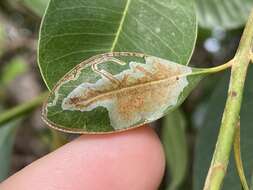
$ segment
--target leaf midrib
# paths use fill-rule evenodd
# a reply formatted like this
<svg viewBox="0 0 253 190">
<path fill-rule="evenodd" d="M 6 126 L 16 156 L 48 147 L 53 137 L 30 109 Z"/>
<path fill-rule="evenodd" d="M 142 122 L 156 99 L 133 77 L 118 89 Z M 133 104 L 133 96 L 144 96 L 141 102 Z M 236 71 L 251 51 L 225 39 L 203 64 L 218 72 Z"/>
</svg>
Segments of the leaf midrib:
<svg viewBox="0 0 253 190">
<path fill-rule="evenodd" d="M 152 86 L 157 85 L 159 84 L 169 82 L 167 81 L 175 79 L 176 81 L 182 78 L 192 74 L 192 72 L 187 72 L 185 73 L 179 74 L 179 75 L 177 74 L 173 76 L 164 78 L 163 79 L 159 79 L 154 81 L 148 81 L 143 83 L 139 83 L 129 86 L 122 87 L 118 89 L 114 89 L 113 91 L 109 91 L 98 95 L 88 100 L 83 101 L 85 102 L 89 102 L 84 104 L 88 105 L 92 103 L 98 99 L 115 94 L 121 93 L 125 91 L 140 88 L 145 88 L 145 86 Z"/>
<path fill-rule="evenodd" d="M 115 48 L 119 38 L 120 34 L 122 30 L 123 26 L 127 13 L 128 10 L 131 2 L 131 0 L 127 0 L 125 8 L 123 12 L 122 17 L 120 21 L 120 23 L 118 29 L 116 33 L 116 35 L 112 44 L 112 46 L 110 50 L 110 52 L 113 52 Z"/>
</svg>

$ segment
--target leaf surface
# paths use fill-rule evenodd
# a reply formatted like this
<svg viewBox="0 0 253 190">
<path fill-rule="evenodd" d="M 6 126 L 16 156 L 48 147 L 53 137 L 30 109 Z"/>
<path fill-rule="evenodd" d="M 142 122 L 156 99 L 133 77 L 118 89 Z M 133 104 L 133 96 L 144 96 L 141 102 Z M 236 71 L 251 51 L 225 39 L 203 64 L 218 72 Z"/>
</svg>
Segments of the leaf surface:
<svg viewBox="0 0 253 190">
<path fill-rule="evenodd" d="M 242 27 L 246 22 L 250 11 L 253 6 L 253 1 L 251 0 L 222 0 L 218 1 L 214 0 L 196 0 L 198 19 L 200 26 L 205 28 L 212 29 L 216 28 L 229 29 L 237 29 L 235 28 Z"/>
<path fill-rule="evenodd" d="M 185 132 L 186 122 L 183 113 L 179 110 L 177 109 L 165 116 L 163 122 L 161 137 L 164 147 L 166 158 L 167 167 L 167 171 L 170 173 L 170 177 L 167 181 L 169 182 L 166 189 L 169 190 L 175 190 L 179 189 L 182 184 L 182 183 L 187 172 L 188 151 L 187 148 L 186 134 Z"/>
<path fill-rule="evenodd" d="M 151 122 L 160 118 L 181 104 L 195 86 L 206 74 L 205 69 L 203 74 L 200 69 L 195 69 L 163 59 L 138 53 L 122 52 L 98 55 L 87 60 L 78 65 L 61 79 L 54 88 L 43 108 L 43 119 L 52 127 L 63 131 L 75 133 L 105 133 L 125 130 Z"/>
<path fill-rule="evenodd" d="M 4 180 L 9 176 L 11 160 L 12 150 L 16 133 L 16 130 L 18 126 L 17 123 L 17 121 L 12 121 L 5 126 L 1 126 L 0 129 L 0 153 L 1 151 L 0 158 L 0 182 Z"/>
<path fill-rule="evenodd" d="M 91 1 L 83 0 L 51 0 L 43 20 L 40 35 L 38 60 L 42 75 L 49 89 L 52 89 L 59 79 L 63 77 L 66 73 L 82 61 L 94 55 L 106 52 L 125 51 L 142 52 L 171 60 L 181 64 L 187 64 L 192 53 L 196 38 L 196 18 L 193 0 L 169 0 L 105 0 L 95 0 Z"/>
</svg>

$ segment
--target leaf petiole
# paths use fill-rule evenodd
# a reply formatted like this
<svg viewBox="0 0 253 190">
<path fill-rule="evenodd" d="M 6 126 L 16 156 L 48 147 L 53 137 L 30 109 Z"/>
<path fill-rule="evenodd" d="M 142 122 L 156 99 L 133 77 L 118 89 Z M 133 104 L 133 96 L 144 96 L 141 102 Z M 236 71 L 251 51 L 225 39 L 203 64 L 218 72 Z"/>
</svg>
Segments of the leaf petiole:
<svg viewBox="0 0 253 190">
<path fill-rule="evenodd" d="M 227 69 L 231 67 L 234 62 L 234 59 L 231 60 L 226 63 L 215 67 L 209 68 L 207 69 L 208 73 L 214 73 L 222 71 Z"/>
<path fill-rule="evenodd" d="M 244 171 L 243 166 L 241 155 L 240 140 L 240 121 L 238 121 L 238 123 L 236 127 L 236 131 L 235 135 L 234 144 L 233 149 L 234 147 L 234 154 L 236 166 L 238 174 L 240 178 L 241 183 L 243 188 L 243 190 L 249 190 L 249 189 L 245 175 Z"/>
<path fill-rule="evenodd" d="M 191 76 L 195 75 L 206 74 L 210 74 L 220 72 L 225 70 L 231 67 L 235 61 L 234 60 L 233 58 L 232 60 L 231 60 L 226 63 L 215 67 L 207 68 L 195 68 L 196 70 L 194 72 L 185 74 L 178 76 L 179 77 Z"/>
</svg>

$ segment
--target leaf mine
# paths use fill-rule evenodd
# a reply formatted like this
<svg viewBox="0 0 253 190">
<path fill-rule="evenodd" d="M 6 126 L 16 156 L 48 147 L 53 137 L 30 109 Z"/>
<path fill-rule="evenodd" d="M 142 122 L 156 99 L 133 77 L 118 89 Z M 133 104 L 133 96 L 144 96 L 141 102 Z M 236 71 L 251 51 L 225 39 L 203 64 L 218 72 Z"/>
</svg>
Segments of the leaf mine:
<svg viewBox="0 0 253 190">
<path fill-rule="evenodd" d="M 108 113 L 108 117 L 111 127 L 116 131 L 124 130 L 139 124 L 151 122 L 162 117 L 168 108 L 176 106 L 180 95 L 188 84 L 187 76 L 192 73 L 192 68 L 156 57 L 139 54 L 117 53 L 119 54 L 106 54 L 94 58 L 79 65 L 62 79 L 54 89 L 51 95 L 53 98 L 45 105 L 45 118 L 51 107 L 58 107 L 62 112 L 73 111 L 85 113 L 94 112 L 98 108 L 102 107 L 106 109 Z M 81 81 L 68 92 L 70 93 L 62 94 L 58 92 L 66 87 L 70 81 L 78 81 L 83 74 L 81 71 L 88 67 L 94 75 L 98 75 L 99 79 L 94 82 L 89 81 L 83 82 Z M 119 66 L 128 64 L 129 68 L 122 71 L 116 74 L 112 74 L 104 69 L 99 69 L 101 65 L 109 61 Z M 119 59 L 114 55 L 121 56 L 128 56 L 143 57 L 146 61 L 142 63 L 135 61 L 131 61 L 127 63 Z M 58 125 L 53 120 L 49 122 Z"/>
</svg>

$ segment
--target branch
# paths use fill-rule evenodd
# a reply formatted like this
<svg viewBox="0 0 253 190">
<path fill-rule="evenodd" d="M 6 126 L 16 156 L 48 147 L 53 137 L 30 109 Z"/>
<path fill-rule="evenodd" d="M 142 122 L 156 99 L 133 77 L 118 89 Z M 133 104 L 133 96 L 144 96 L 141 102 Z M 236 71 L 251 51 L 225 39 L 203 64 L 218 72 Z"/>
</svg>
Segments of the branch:
<svg viewBox="0 0 253 190">
<path fill-rule="evenodd" d="M 252 11 L 249 18 L 240 42 L 239 47 L 236 54 L 234 58 L 234 62 L 232 66 L 230 82 L 227 100 L 223 115 L 223 116 L 216 146 L 212 160 L 205 183 L 204 190 L 220 190 L 227 168 L 232 147 L 235 135 L 236 129 L 236 125 L 239 119 L 240 112 L 243 93 L 245 80 L 249 63 L 251 59 L 252 48 L 253 32 L 253 11 Z"/>
<path fill-rule="evenodd" d="M 14 118 L 19 118 L 19 117 L 24 115 L 32 111 L 39 106 L 40 106 L 45 99 L 48 93 L 49 92 L 44 92 L 39 96 L 30 101 L 17 106 L 13 108 L 2 113 L 0 113 L 0 127 L 2 126 L 11 120 L 16 119 Z"/>
</svg>

